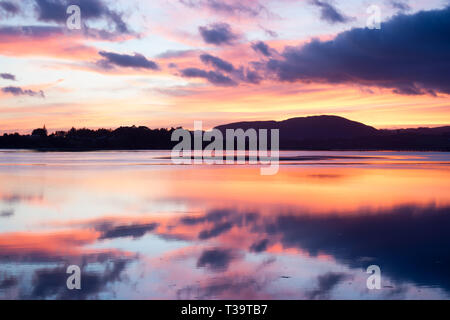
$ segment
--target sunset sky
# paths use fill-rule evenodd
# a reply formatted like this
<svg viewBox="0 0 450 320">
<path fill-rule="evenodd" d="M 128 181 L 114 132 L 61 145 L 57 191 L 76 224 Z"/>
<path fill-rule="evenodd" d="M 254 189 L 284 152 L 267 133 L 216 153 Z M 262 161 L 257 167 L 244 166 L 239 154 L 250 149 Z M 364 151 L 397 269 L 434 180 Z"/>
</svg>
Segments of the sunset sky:
<svg viewBox="0 0 450 320">
<path fill-rule="evenodd" d="M 32 129 L 46 125 L 50 132 L 73 127 L 106 128 L 134 125 L 154 127 L 193 127 L 194 120 L 202 120 L 206 129 L 224 123 L 246 120 L 281 120 L 293 117 L 323 114 L 339 115 L 380 128 L 450 125 L 450 3 L 444 0 L 184 0 L 129 0 L 125 1 L 95 0 L 0 0 L 0 134 L 12 132 L 29 133 Z M 82 30 L 70 30 L 66 25 L 66 8 L 72 4 L 80 5 Z M 372 5 L 380 6 L 382 22 L 380 30 L 365 28 L 370 15 L 367 10 Z"/>
</svg>

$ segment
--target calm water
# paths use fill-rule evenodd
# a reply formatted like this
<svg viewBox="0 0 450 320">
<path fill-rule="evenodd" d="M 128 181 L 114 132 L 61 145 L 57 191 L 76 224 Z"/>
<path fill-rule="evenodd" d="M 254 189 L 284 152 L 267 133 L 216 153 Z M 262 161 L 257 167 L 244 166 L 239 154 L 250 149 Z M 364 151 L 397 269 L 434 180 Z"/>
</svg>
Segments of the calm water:
<svg viewBox="0 0 450 320">
<path fill-rule="evenodd" d="M 286 159 L 276 176 L 261 176 L 258 166 L 174 166 L 167 160 L 168 152 L 43 153 L 23 151 L 0 151 L 0 298 L 5 299 L 320 299 L 448 299 L 450 295 L 450 153 L 347 152 L 282 152 Z M 68 265 L 79 265 L 82 270 L 82 291 L 69 291 L 66 287 Z M 382 290 L 368 291 L 366 268 L 373 264 L 380 265 L 382 273 Z"/>
</svg>

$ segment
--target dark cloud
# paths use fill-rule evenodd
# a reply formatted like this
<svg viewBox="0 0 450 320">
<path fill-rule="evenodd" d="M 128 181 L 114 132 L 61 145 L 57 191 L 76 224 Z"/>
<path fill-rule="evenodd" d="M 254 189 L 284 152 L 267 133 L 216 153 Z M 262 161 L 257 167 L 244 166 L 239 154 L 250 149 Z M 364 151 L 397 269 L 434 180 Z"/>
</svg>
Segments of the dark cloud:
<svg viewBox="0 0 450 320">
<path fill-rule="evenodd" d="M 9 86 L 11 87 L 5 87 L 1 89 L 3 91 L 2 92 L 11 94 L 15 96 L 20 96 L 25 95 L 34 97 L 35 96 L 45 98 L 44 92 L 42 90 L 38 91 L 28 90 L 30 89 L 23 90 L 22 88 L 18 87 L 13 87 Z"/>
<path fill-rule="evenodd" d="M 158 224 L 155 223 L 151 224 L 136 225 L 118 226 L 104 231 L 100 239 L 111 239 L 118 238 L 131 237 L 135 239 L 143 237 L 147 233 L 155 230 Z"/>
<path fill-rule="evenodd" d="M 223 220 L 231 215 L 231 212 L 227 210 L 213 210 L 209 212 L 206 215 L 198 217 L 184 217 L 181 219 L 181 223 L 187 225 L 197 225 L 206 222 L 213 222 L 217 223 Z"/>
<path fill-rule="evenodd" d="M 6 290 L 17 286 L 19 282 L 17 278 L 12 276 L 10 277 L 4 277 L 0 278 L 0 290 Z"/>
<path fill-rule="evenodd" d="M 250 251 L 253 252 L 258 253 L 266 251 L 267 247 L 269 243 L 269 240 L 267 239 L 263 239 L 265 240 L 262 240 L 253 244 L 250 248 Z"/>
<path fill-rule="evenodd" d="M 67 21 L 67 9 L 70 4 L 65 1 L 43 0 L 34 0 L 39 20 L 48 22 L 49 21 L 63 23 Z M 88 11 L 86 14 L 91 14 L 93 13 Z"/>
<path fill-rule="evenodd" d="M 203 26 L 199 27 L 199 31 L 204 41 L 209 44 L 218 45 L 224 45 L 222 44 L 230 45 L 239 37 L 235 34 L 234 34 L 229 24 L 223 23 L 217 23 L 207 26 Z"/>
<path fill-rule="evenodd" d="M 191 8 L 196 8 L 201 9 L 206 8 L 212 11 L 220 14 L 231 15 L 244 15 L 248 16 L 255 17 L 259 15 L 263 12 L 267 12 L 266 7 L 262 5 L 256 0 L 247 1 L 237 0 L 227 0 L 229 1 L 221 0 L 179 0 L 179 2 Z"/>
<path fill-rule="evenodd" d="M 33 281 L 33 290 L 30 296 L 34 299 L 43 299 L 54 298 L 64 300 L 74 299 L 75 300 L 92 298 L 95 297 L 107 288 L 107 286 L 115 282 L 122 280 L 122 274 L 130 261 L 123 259 L 110 261 L 104 272 L 100 273 L 84 270 L 81 273 L 81 290 L 68 290 L 66 284 L 67 279 L 70 275 L 66 274 L 66 268 L 46 269 L 36 271 Z"/>
<path fill-rule="evenodd" d="M 197 263 L 197 267 L 207 268 L 213 271 L 222 272 L 220 271 L 225 271 L 228 269 L 229 265 L 234 258 L 232 253 L 230 250 L 222 249 L 210 249 L 212 250 L 207 250 L 203 252 L 199 259 Z"/>
<path fill-rule="evenodd" d="M 450 276 L 448 272 L 450 264 L 450 206 L 417 206 L 411 205 L 375 210 L 365 209 L 337 213 L 332 211 L 325 214 L 294 212 L 269 217 L 255 213 L 249 214 L 225 210 L 213 212 L 200 216 L 183 218 L 181 222 L 186 225 L 198 225 L 204 223 L 219 225 L 231 221 L 234 227 L 239 228 L 245 225 L 245 231 L 261 240 L 256 241 L 248 248 L 252 252 L 264 252 L 273 240 L 284 249 L 297 248 L 314 257 L 325 254 L 331 256 L 341 265 L 364 272 L 369 265 L 374 264 L 379 265 L 385 275 L 399 287 L 403 283 L 413 283 L 420 286 L 438 287 L 450 292 Z M 221 249 L 213 249 L 203 253 L 197 265 L 219 271 L 227 268 L 233 257 L 232 251 Z M 304 293 L 313 299 L 323 299 L 328 297 L 331 290 L 339 283 L 347 278 L 346 274 L 332 273 L 318 277 L 318 287 Z"/>
<path fill-rule="evenodd" d="M 44 26 L 32 25 L 30 26 L 8 26 L 0 27 L 0 36 L 11 37 L 39 38 L 47 38 L 55 36 L 64 36 L 68 29 L 64 27 L 60 26 Z M 119 35 L 115 32 L 110 32 L 105 30 L 90 28 L 86 27 L 79 31 L 79 34 L 87 38 L 94 39 L 111 40 L 118 39 Z"/>
<path fill-rule="evenodd" d="M 450 7 L 441 10 L 425 11 L 410 15 L 397 15 L 390 20 L 382 24 L 380 30 L 374 30 L 358 28 L 338 34 L 333 40 L 327 41 L 314 40 L 301 47 L 287 47 L 282 54 L 285 59 L 271 59 L 268 63 L 268 69 L 273 72 L 280 81 L 310 81 L 334 83 L 351 83 L 367 86 L 376 86 L 384 88 L 392 88 L 396 93 L 413 95 L 420 94 L 432 94 L 436 91 L 444 93 L 450 93 L 450 52 L 449 35 Z"/>
<path fill-rule="evenodd" d="M 338 273 L 330 272 L 325 274 L 318 276 L 317 283 L 318 281 L 318 288 L 307 293 L 307 298 L 313 300 L 318 299 L 322 300 L 324 299 L 328 299 L 331 291 L 341 282 L 350 277 L 344 273 Z"/>
<path fill-rule="evenodd" d="M 181 72 L 182 76 L 190 78 L 201 78 L 205 79 L 211 83 L 220 86 L 234 86 L 238 84 L 233 80 L 233 79 L 218 72 L 212 71 L 206 71 L 201 69 L 195 68 L 188 68 L 181 70 Z"/>
<path fill-rule="evenodd" d="M 6 73 L 0 73 L 0 78 L 7 80 L 9 80 L 16 81 L 16 77 L 12 74 Z"/>
<path fill-rule="evenodd" d="M 12 210 L 2 210 L 4 211 L 0 211 L 0 217 L 6 217 L 4 218 L 10 217 L 14 215 L 14 211 Z"/>
<path fill-rule="evenodd" d="M 67 8 L 71 5 L 78 5 L 81 10 L 83 19 L 92 20 L 105 19 L 114 26 L 116 32 L 121 33 L 130 33 L 129 29 L 122 17 L 122 13 L 111 10 L 105 2 L 101 0 L 34 0 L 39 21 L 49 22 L 66 23 L 67 17 Z"/>
<path fill-rule="evenodd" d="M 42 38 L 49 37 L 55 35 L 59 35 L 63 34 L 63 28 L 54 26 L 21 26 L 19 27 L 5 26 L 0 28 L 0 36 L 23 37 Z"/>
<path fill-rule="evenodd" d="M 254 43 L 251 46 L 254 51 L 258 52 L 263 54 L 264 56 L 269 57 L 271 56 L 271 50 L 269 46 L 265 43 L 261 41 Z"/>
<path fill-rule="evenodd" d="M 204 54 L 200 56 L 201 61 L 207 65 L 211 65 L 216 68 L 223 71 L 230 73 L 230 72 L 234 71 L 234 66 L 230 63 L 217 57 L 208 54 Z"/>
<path fill-rule="evenodd" d="M 321 19 L 328 22 L 329 23 L 333 24 L 338 23 L 345 23 L 353 20 L 352 18 L 348 17 L 341 13 L 330 3 L 326 1 L 316 0 L 311 0 L 311 3 L 321 9 Z"/>
<path fill-rule="evenodd" d="M 194 225 L 207 224 L 209 229 L 202 230 L 197 237 L 202 240 L 205 240 L 217 237 L 229 231 L 234 227 L 242 227 L 243 225 L 256 219 L 256 215 L 252 214 L 239 214 L 226 210 L 214 210 L 201 217 L 185 217 L 181 219 L 181 223 L 185 225 Z M 208 226 L 212 224 L 212 227 Z"/>
<path fill-rule="evenodd" d="M 246 81 L 253 84 L 259 84 L 263 79 L 256 71 L 248 70 L 247 69 L 246 77 Z"/>
<path fill-rule="evenodd" d="M 20 9 L 18 5 L 12 2 L 8 1 L 1 1 L 0 4 L 0 12 L 2 11 L 8 15 L 15 15 L 19 13 Z"/>
<path fill-rule="evenodd" d="M 263 79 L 263 77 L 257 72 L 253 70 L 247 68 L 243 68 L 243 67 L 239 69 L 237 73 L 241 81 L 253 84 L 259 84 Z"/>
<path fill-rule="evenodd" d="M 102 51 L 98 53 L 106 59 L 96 62 L 104 68 L 108 69 L 113 67 L 113 65 L 123 67 L 140 68 L 154 70 L 158 70 L 159 68 L 157 64 L 153 61 L 149 60 L 141 54 L 135 53 L 134 55 L 120 54 L 109 52 Z"/>
<path fill-rule="evenodd" d="M 199 239 L 204 240 L 214 238 L 231 230 L 233 226 L 233 224 L 229 222 L 225 222 L 227 223 L 222 223 L 217 225 L 211 229 L 207 230 L 201 231 L 199 235 Z"/>
<path fill-rule="evenodd" d="M 199 58 L 206 64 L 211 65 L 218 71 L 208 71 L 196 68 L 189 68 L 181 70 L 181 75 L 185 77 L 198 78 L 202 78 L 206 79 L 211 83 L 220 86 L 237 86 L 239 82 L 245 82 L 254 84 L 258 84 L 264 79 L 259 74 L 259 73 L 254 70 L 242 67 L 236 69 L 232 64 L 211 55 L 203 55 Z M 230 76 L 225 75 L 220 72 L 221 70 L 231 74 Z"/>
<path fill-rule="evenodd" d="M 259 25 L 259 26 L 266 34 L 266 35 L 271 37 L 274 38 L 278 37 L 278 33 L 274 31 L 263 27 L 264 26 Z"/>
<path fill-rule="evenodd" d="M 300 248 L 307 251 L 312 257 L 321 254 L 332 255 L 338 263 L 344 264 L 352 268 L 365 269 L 372 264 L 379 265 L 384 274 L 399 282 L 413 282 L 419 285 L 428 286 L 438 286 L 450 292 L 450 275 L 448 271 L 450 266 L 450 207 L 420 206 L 406 206 L 377 211 L 361 210 L 356 213 L 349 213 L 342 215 L 330 213 L 324 217 L 311 215 L 305 216 L 287 215 L 278 217 L 276 222 L 272 225 L 268 225 L 266 230 L 270 236 L 281 236 L 281 242 L 284 248 Z"/>
<path fill-rule="evenodd" d="M 396 0 L 393 0 L 389 1 L 389 3 L 394 9 L 397 9 L 401 11 L 408 11 L 412 9 L 406 1 Z"/>
<path fill-rule="evenodd" d="M 37 200 L 41 200 L 43 199 L 43 195 L 36 195 L 8 194 L 9 195 L 4 195 L 0 196 L 0 200 L 9 204 L 24 203 L 28 203 Z"/>
</svg>

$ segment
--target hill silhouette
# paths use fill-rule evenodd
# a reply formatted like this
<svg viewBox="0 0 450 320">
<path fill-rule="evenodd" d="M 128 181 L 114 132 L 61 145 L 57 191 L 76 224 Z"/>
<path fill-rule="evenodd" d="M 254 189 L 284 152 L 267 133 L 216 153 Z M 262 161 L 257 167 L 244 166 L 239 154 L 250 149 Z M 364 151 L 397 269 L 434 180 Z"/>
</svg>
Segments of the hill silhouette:
<svg viewBox="0 0 450 320">
<path fill-rule="evenodd" d="M 390 130 L 379 130 L 361 123 L 337 116 L 322 115 L 316 116 L 292 118 L 284 121 L 261 121 L 233 123 L 215 127 L 224 133 L 226 129 L 248 128 L 263 129 L 280 129 L 280 149 L 305 150 L 412 150 L 435 151 L 450 151 L 450 126 L 435 128 L 425 128 Z"/>
<path fill-rule="evenodd" d="M 316 139 L 321 140 L 335 138 L 345 139 L 363 137 L 374 135 L 378 132 L 375 128 L 341 117 L 335 116 L 324 116 L 298 117 L 278 122 L 274 121 L 239 122 L 215 127 L 223 132 L 227 129 L 236 129 L 241 128 L 245 130 L 250 128 L 259 129 L 280 129 L 280 141 L 300 141 L 310 139 Z"/>
<path fill-rule="evenodd" d="M 261 121 L 232 123 L 215 127 L 225 133 L 226 129 L 280 129 L 280 148 L 295 150 L 399 150 L 422 151 L 450 151 L 450 127 L 385 130 L 379 130 L 361 123 L 336 116 L 314 116 L 294 118 L 282 121 Z M 170 150 L 179 142 L 172 142 L 171 137 L 175 128 L 167 129 L 151 129 L 142 126 L 138 127 L 131 127 L 121 127 L 114 130 L 108 129 L 72 129 L 68 131 L 59 131 L 48 135 L 46 128 L 35 129 L 31 135 L 7 134 L 0 136 L 0 149 L 30 149 L 54 151 L 116 150 Z"/>
</svg>

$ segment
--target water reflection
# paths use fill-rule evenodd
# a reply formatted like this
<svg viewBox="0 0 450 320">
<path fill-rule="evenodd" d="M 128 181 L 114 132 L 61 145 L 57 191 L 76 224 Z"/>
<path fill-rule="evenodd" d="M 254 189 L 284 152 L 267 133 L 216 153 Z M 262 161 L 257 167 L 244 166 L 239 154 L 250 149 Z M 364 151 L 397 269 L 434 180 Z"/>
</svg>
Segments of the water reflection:
<svg viewBox="0 0 450 320">
<path fill-rule="evenodd" d="M 0 170 L 0 229 L 0 298 L 7 299 L 248 299 L 352 299 L 450 298 L 450 171 L 443 153 L 425 160 L 421 154 L 379 155 L 401 158 L 400 163 L 373 162 L 373 155 L 362 165 L 340 165 L 333 163 L 318 165 L 283 165 L 278 176 L 260 176 L 258 168 L 248 167 L 205 166 L 191 167 L 154 164 L 148 166 L 125 164 L 118 160 L 123 156 L 129 161 L 130 154 L 94 153 L 85 157 L 91 160 L 70 162 L 71 155 L 57 154 L 58 161 L 67 165 L 17 166 L 9 158 Z M 366 267 L 373 263 L 382 268 L 382 291 L 369 291 L 366 287 Z M 82 291 L 69 291 L 66 287 L 68 265 L 79 265 L 82 270 Z M 34 153 L 12 155 L 23 164 L 29 155 L 29 163 L 37 161 Z M 411 165 L 404 159 L 418 159 L 427 163 Z M 106 167 L 104 157 L 119 164 Z M 142 160 L 145 154 L 140 152 L 137 158 Z M 146 156 L 162 157 L 160 153 Z"/>
</svg>

